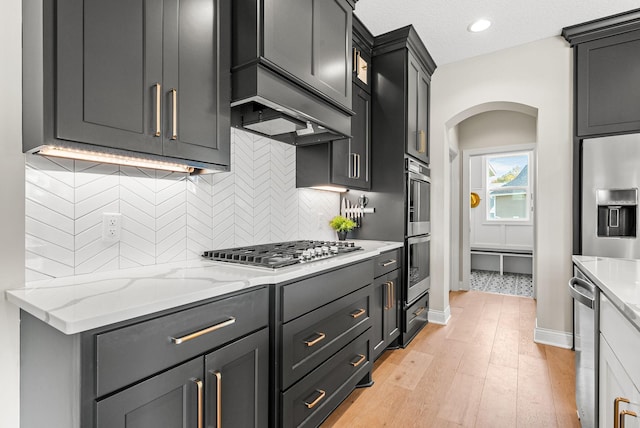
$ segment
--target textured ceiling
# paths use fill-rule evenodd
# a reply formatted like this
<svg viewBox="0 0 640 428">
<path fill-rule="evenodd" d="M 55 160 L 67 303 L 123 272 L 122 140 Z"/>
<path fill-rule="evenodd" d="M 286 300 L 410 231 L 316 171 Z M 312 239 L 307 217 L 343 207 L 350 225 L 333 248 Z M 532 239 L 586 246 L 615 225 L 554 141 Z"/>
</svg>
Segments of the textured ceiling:
<svg viewBox="0 0 640 428">
<path fill-rule="evenodd" d="M 356 5 L 355 13 L 375 36 L 412 23 L 436 62 L 440 65 L 554 36 L 559 36 L 563 27 L 581 23 L 606 16 L 635 9 L 640 7 L 638 0 L 360 0 Z M 477 18 L 485 18 L 492 21 L 492 25 L 487 31 L 480 33 L 469 33 L 466 27 Z"/>
</svg>

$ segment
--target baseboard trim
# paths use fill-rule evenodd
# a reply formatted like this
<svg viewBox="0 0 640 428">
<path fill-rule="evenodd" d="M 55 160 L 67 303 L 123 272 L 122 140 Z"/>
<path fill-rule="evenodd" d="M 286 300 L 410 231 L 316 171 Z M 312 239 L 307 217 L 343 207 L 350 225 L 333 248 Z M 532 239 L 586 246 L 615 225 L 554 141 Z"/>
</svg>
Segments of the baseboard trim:
<svg viewBox="0 0 640 428">
<path fill-rule="evenodd" d="M 428 314 L 428 322 L 441 325 L 446 325 L 451 317 L 450 306 L 447 306 L 444 311 L 429 309 Z"/>
<path fill-rule="evenodd" d="M 539 327 L 536 320 L 536 326 L 534 332 L 534 342 L 541 344 L 549 345 L 567 349 L 572 349 L 573 345 L 573 335 L 568 332 L 547 329 Z"/>
</svg>

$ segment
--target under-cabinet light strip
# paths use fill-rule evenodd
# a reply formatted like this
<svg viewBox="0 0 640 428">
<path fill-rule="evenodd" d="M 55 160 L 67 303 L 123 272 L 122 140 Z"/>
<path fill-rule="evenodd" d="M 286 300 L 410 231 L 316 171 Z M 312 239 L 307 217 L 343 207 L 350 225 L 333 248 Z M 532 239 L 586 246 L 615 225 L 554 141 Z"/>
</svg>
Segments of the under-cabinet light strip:
<svg viewBox="0 0 640 428">
<path fill-rule="evenodd" d="M 318 190 L 330 191 L 334 192 L 343 193 L 347 191 L 347 189 L 343 187 L 331 186 L 313 186 L 310 188 Z"/>
<path fill-rule="evenodd" d="M 48 156 L 65 158 L 95 162 L 130 166 L 134 167 L 147 168 L 186 173 L 190 173 L 194 171 L 193 167 L 187 165 L 126 156 L 72 149 L 50 146 L 45 146 L 36 153 L 41 155 Z"/>
</svg>

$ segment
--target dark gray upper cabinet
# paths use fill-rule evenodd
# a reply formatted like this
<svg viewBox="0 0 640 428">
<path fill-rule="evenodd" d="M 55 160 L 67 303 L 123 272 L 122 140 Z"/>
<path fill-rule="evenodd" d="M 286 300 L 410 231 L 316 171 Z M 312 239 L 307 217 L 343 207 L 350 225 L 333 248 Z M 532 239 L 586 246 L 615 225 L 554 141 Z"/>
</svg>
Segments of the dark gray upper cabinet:
<svg viewBox="0 0 640 428">
<path fill-rule="evenodd" d="M 106 2 L 97 0 L 69 0 L 61 2 L 38 2 L 24 6 L 25 31 L 24 66 L 31 68 L 25 71 L 24 109 L 25 123 L 24 151 L 29 151 L 44 144 L 83 147 L 99 146 L 114 149 L 188 160 L 198 163 L 215 165 L 217 169 L 228 169 L 230 150 L 230 23 L 231 9 L 229 0 L 118 0 Z M 28 130 L 32 120 L 42 124 L 43 129 Z M 45 39 L 42 43 L 36 40 L 38 34 Z M 44 83 L 38 91 L 38 80 Z"/>
<path fill-rule="evenodd" d="M 351 69 L 352 75 L 352 109 L 354 114 L 351 118 L 351 138 L 338 139 L 326 144 L 321 145 L 298 147 L 296 151 L 297 157 L 297 172 L 296 181 L 297 187 L 309 187 L 316 186 L 337 185 L 360 190 L 367 190 L 371 189 L 370 170 L 371 126 L 371 69 L 370 65 L 373 42 L 373 36 L 355 16 L 353 22 L 353 61 Z"/>
<path fill-rule="evenodd" d="M 373 51 L 372 70 L 373 76 L 372 80 L 374 104 L 372 113 L 373 135 L 385 144 L 392 142 L 404 142 L 404 152 L 425 163 L 429 163 L 429 126 L 430 80 L 436 65 L 411 25 L 376 37 Z M 379 82 L 394 82 L 394 85 L 380 85 Z"/>
<path fill-rule="evenodd" d="M 636 70 L 640 70 L 640 9 L 608 17 L 563 29 L 563 36 L 574 46 L 575 70 L 575 109 L 576 125 L 575 134 L 580 137 L 640 131 L 640 76 Z"/>
</svg>

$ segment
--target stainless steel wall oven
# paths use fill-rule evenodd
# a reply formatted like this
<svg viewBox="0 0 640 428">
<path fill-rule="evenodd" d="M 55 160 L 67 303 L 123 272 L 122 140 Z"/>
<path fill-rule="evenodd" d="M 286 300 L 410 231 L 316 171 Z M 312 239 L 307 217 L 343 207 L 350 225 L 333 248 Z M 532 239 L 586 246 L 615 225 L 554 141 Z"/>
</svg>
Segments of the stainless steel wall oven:
<svg viewBox="0 0 640 428">
<path fill-rule="evenodd" d="M 407 187 L 407 236 L 413 236 L 430 233 L 430 203 L 431 183 L 429 169 L 415 160 L 406 158 L 405 163 L 406 161 Z"/>
<path fill-rule="evenodd" d="M 430 288 L 430 242 L 431 238 L 428 234 L 423 236 L 411 237 L 407 238 L 406 253 L 406 298 L 405 302 L 408 306 Z"/>
</svg>

